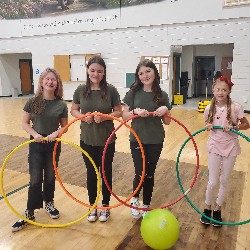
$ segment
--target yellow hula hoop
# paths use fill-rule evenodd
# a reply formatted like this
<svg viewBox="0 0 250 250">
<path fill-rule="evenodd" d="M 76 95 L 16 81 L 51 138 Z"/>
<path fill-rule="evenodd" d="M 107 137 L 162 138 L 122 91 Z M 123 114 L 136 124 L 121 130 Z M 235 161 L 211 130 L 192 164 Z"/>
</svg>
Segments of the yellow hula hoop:
<svg viewBox="0 0 250 250">
<path fill-rule="evenodd" d="M 101 188 L 101 182 L 99 172 L 93 160 L 88 153 L 75 143 L 63 139 L 57 138 L 56 137 L 56 141 L 60 141 L 66 144 L 69 144 L 73 146 L 79 150 L 87 156 L 92 164 L 95 170 L 97 177 L 97 196 L 95 202 L 88 212 L 78 219 L 68 223 L 62 224 L 45 224 L 36 222 L 28 219 L 16 211 L 16 210 L 10 203 L 6 195 L 4 190 L 3 179 L 3 175 L 6 164 L 10 157 L 20 148 L 28 144 L 35 142 L 35 139 L 24 142 L 11 151 L 5 159 L 1 168 L 0 179 L 0 183 L 2 195 L 9 208 L 19 217 L 24 220 L 31 224 L 42 227 L 51 228 L 60 228 L 70 226 L 75 224 L 79 222 L 90 214 L 97 205 L 98 200 L 100 195 Z M 42 139 L 47 140 L 47 137 Z"/>
</svg>

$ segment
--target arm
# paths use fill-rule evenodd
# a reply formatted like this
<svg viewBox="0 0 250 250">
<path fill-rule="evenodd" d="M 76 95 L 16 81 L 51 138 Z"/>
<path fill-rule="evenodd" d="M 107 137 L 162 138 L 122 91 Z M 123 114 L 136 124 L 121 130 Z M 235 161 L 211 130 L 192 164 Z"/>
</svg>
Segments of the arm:
<svg viewBox="0 0 250 250">
<path fill-rule="evenodd" d="M 48 141 L 50 141 L 50 142 L 55 140 L 61 132 L 63 129 L 68 123 L 68 117 L 64 117 L 66 118 L 61 118 L 60 121 L 60 128 L 49 135 L 47 137 Z M 64 129 L 64 133 L 66 133 L 68 129 L 66 129 L 65 131 Z"/>
<path fill-rule="evenodd" d="M 154 116 L 163 117 L 163 122 L 165 125 L 169 125 L 171 121 L 171 119 L 167 117 L 165 117 L 165 115 L 169 115 L 169 116 L 171 115 L 170 110 L 169 111 L 167 106 L 161 106 L 155 111 L 154 112 Z"/>
<path fill-rule="evenodd" d="M 35 138 L 33 139 L 37 142 L 42 142 L 43 140 L 43 136 L 39 134 L 32 128 L 30 124 L 31 118 L 30 113 L 29 113 L 25 111 L 24 112 L 24 113 L 22 121 L 22 128 L 29 134 Z"/>
<path fill-rule="evenodd" d="M 71 111 L 72 112 L 70 112 L 73 117 L 77 118 L 83 115 L 80 111 L 80 105 L 73 102 L 72 101 Z M 83 121 L 89 124 L 91 124 L 93 121 L 93 116 L 86 116 L 85 118 L 81 119 Z M 89 112 L 85 114 L 91 113 Z"/>
<path fill-rule="evenodd" d="M 244 118 L 240 119 L 240 123 L 232 128 L 236 129 L 234 130 L 246 130 L 250 128 L 250 126 L 249 122 L 246 117 L 242 117 Z"/>
<path fill-rule="evenodd" d="M 130 111 L 130 107 L 126 104 L 125 103 L 124 108 L 122 114 L 123 121 L 124 120 L 126 120 L 132 117 L 133 115 L 134 117 L 134 115 L 133 111 Z"/>
<path fill-rule="evenodd" d="M 113 112 L 109 113 L 109 115 L 114 116 L 118 118 L 122 116 L 122 108 L 121 104 L 119 104 L 113 107 Z M 100 123 L 106 120 L 113 120 L 112 118 L 104 116 L 96 115 L 94 116 L 94 120 L 96 123 Z"/>
</svg>

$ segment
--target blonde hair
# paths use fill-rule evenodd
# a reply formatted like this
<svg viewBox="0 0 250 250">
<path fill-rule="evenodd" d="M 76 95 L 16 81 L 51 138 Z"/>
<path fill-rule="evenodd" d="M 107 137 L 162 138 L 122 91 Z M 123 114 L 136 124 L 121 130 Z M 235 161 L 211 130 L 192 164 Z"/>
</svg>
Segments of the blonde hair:
<svg viewBox="0 0 250 250">
<path fill-rule="evenodd" d="M 216 106 L 215 108 L 216 100 L 214 96 L 211 101 L 211 103 L 210 107 L 207 121 L 212 124 L 213 122 L 216 111 Z M 226 97 L 228 98 L 227 101 L 227 115 L 226 117 L 230 125 L 232 123 L 231 114 L 231 107 L 232 101 L 229 95 Z M 228 86 L 231 92 L 231 87 L 229 86 L 227 82 L 226 82 L 222 80 L 218 79 L 214 81 L 212 85 L 212 89 L 213 89 L 215 85 L 219 82 L 223 82 L 227 83 Z"/>
<path fill-rule="evenodd" d="M 35 94 L 35 97 L 34 97 L 30 107 L 31 109 L 31 113 L 37 114 L 41 114 L 43 112 L 44 108 L 43 90 L 43 86 L 42 86 L 44 78 L 48 75 L 47 74 L 51 72 L 52 73 L 55 75 L 57 82 L 57 86 L 54 92 L 54 95 L 56 99 L 58 99 L 62 100 L 63 94 L 63 87 L 62 82 L 60 76 L 56 70 L 48 67 L 48 68 L 45 69 L 40 75 L 38 83 L 38 87 Z"/>
</svg>

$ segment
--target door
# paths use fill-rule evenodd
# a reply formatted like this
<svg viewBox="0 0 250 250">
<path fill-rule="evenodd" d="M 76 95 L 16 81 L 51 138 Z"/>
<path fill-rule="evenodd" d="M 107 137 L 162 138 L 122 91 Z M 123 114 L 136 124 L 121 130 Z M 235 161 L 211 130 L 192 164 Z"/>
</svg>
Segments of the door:
<svg viewBox="0 0 250 250">
<path fill-rule="evenodd" d="M 231 57 L 222 57 L 221 66 L 221 71 L 222 75 L 226 76 L 229 80 L 231 80 L 232 72 L 232 66 L 233 58 Z"/>
<path fill-rule="evenodd" d="M 70 62 L 69 55 L 54 55 L 54 67 L 59 74 L 61 78 L 62 81 L 70 81 Z"/>
<path fill-rule="evenodd" d="M 173 85 L 172 87 L 173 91 L 173 95 L 178 94 L 176 93 L 180 93 L 180 82 L 181 66 L 181 54 L 179 53 L 174 52 L 173 55 Z"/>
<path fill-rule="evenodd" d="M 85 55 L 71 55 L 70 58 L 70 67 L 71 65 L 70 71 L 71 81 L 86 81 L 86 70 L 85 59 Z"/>
<path fill-rule="evenodd" d="M 195 77 L 196 75 L 195 84 L 195 97 L 205 96 L 207 100 L 208 95 L 212 95 L 212 86 L 214 73 L 215 67 L 215 57 L 213 56 L 197 56 L 195 59 Z"/>
<path fill-rule="evenodd" d="M 20 59 L 19 62 L 20 75 L 21 85 L 21 90 L 22 94 L 26 95 L 35 93 L 34 92 L 32 82 L 33 82 L 32 75 L 33 77 L 32 68 L 32 64 L 31 60 L 27 59 Z"/>
</svg>

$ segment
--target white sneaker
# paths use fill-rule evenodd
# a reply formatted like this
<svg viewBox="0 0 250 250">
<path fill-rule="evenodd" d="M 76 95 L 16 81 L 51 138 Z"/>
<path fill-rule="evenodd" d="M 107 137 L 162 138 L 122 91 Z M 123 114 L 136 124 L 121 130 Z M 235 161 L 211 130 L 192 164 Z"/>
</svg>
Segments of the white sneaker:
<svg viewBox="0 0 250 250">
<path fill-rule="evenodd" d="M 100 223 L 101 222 L 105 222 L 109 219 L 110 215 L 110 210 L 108 209 L 103 209 L 105 210 L 101 210 L 99 218 Z"/>
<path fill-rule="evenodd" d="M 150 210 L 144 210 L 143 209 L 142 214 L 143 219 L 145 216 L 149 211 Z M 149 208 L 149 205 L 144 205 L 144 203 L 142 207 L 145 208 Z"/>
<path fill-rule="evenodd" d="M 88 215 L 87 220 L 90 222 L 95 222 L 98 218 L 97 213 L 97 209 L 93 209 L 91 213 Z"/>
<path fill-rule="evenodd" d="M 140 217 L 140 211 L 138 209 L 132 208 L 131 209 L 131 214 L 132 218 L 137 219 L 141 218 Z M 139 207 L 140 206 L 139 199 L 138 197 L 133 197 L 131 200 L 131 205 L 135 207 Z"/>
</svg>

